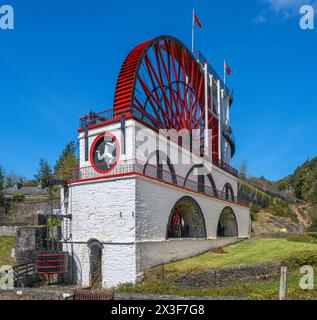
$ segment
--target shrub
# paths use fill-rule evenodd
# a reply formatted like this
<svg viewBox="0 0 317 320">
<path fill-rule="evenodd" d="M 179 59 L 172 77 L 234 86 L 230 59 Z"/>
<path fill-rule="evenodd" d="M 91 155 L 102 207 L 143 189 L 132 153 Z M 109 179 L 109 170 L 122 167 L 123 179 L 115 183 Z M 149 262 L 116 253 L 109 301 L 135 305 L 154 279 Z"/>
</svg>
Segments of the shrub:
<svg viewBox="0 0 317 320">
<path fill-rule="evenodd" d="M 310 243 L 317 243 L 317 233 L 305 233 L 307 234 L 303 234 L 289 237 L 289 238 L 286 239 L 289 241 L 299 242 Z"/>
<path fill-rule="evenodd" d="M 309 232 L 317 232 L 317 218 L 314 218 L 312 221 L 312 223 L 310 227 L 308 229 Z"/>
<path fill-rule="evenodd" d="M 292 212 L 288 203 L 282 200 L 275 198 L 273 199 L 272 199 L 271 203 L 268 209 L 268 211 L 277 216 L 286 217 L 290 218 L 294 220 L 298 220 L 297 219 L 296 215 Z"/>
<path fill-rule="evenodd" d="M 292 255 L 282 261 L 283 265 L 287 266 L 290 269 L 297 269 L 304 265 L 316 266 L 317 264 L 317 251 L 303 251 Z"/>
<path fill-rule="evenodd" d="M 256 218 L 257 213 L 259 213 L 262 209 L 262 207 L 256 204 L 252 204 L 250 209 L 251 217 L 251 218 L 253 222 Z"/>
<path fill-rule="evenodd" d="M 12 195 L 12 199 L 17 201 L 21 201 L 25 199 L 25 195 L 23 194 L 17 193 Z"/>
</svg>

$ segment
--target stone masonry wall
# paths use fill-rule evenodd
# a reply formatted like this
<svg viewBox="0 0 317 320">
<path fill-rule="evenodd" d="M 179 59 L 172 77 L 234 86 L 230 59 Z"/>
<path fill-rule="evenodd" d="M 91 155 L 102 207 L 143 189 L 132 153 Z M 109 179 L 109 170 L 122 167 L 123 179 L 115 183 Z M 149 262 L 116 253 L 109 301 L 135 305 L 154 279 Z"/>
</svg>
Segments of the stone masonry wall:
<svg viewBox="0 0 317 320">
<path fill-rule="evenodd" d="M 180 288 L 198 288 L 217 287 L 221 287 L 235 284 L 237 283 L 242 284 L 254 282 L 264 280 L 270 280 L 274 279 L 278 276 L 280 269 L 281 265 L 281 261 L 271 261 L 262 264 L 252 265 L 248 265 L 236 266 L 218 269 L 214 269 L 188 275 L 184 275 L 175 280 Z"/>
</svg>

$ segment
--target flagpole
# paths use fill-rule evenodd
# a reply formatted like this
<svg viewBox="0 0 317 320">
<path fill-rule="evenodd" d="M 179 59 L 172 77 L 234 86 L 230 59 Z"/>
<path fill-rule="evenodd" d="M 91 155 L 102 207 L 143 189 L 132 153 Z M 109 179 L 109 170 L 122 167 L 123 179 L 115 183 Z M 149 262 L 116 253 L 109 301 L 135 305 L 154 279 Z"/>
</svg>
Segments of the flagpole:
<svg viewBox="0 0 317 320">
<path fill-rule="evenodd" d="M 224 59 L 224 84 L 226 84 L 226 62 Z"/>
<path fill-rule="evenodd" d="M 194 9 L 193 7 L 193 11 L 192 24 L 192 54 L 194 51 L 194 29 L 195 27 L 194 16 L 195 14 Z"/>
</svg>

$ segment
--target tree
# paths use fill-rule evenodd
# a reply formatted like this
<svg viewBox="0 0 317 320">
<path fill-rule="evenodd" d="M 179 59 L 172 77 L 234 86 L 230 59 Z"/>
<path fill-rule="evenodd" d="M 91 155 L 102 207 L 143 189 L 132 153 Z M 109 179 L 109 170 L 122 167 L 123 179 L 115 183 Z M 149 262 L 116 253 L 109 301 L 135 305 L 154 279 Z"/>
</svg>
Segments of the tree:
<svg viewBox="0 0 317 320">
<path fill-rule="evenodd" d="M 54 174 L 57 179 L 68 179 L 70 174 L 75 168 L 79 166 L 79 160 L 77 156 L 76 155 L 76 146 L 73 140 L 72 142 L 68 143 L 63 151 L 55 165 L 54 170 Z"/>
<path fill-rule="evenodd" d="M 3 191 L 5 184 L 5 173 L 2 167 L 0 165 L 0 204 L 1 206 L 4 202 L 4 196 Z"/>
<path fill-rule="evenodd" d="M 48 161 L 44 159 L 40 159 L 39 164 L 39 168 L 37 172 L 34 176 L 37 182 L 42 184 L 43 187 L 47 187 L 49 184 L 49 180 L 51 179 L 52 175 L 52 170 L 51 166 L 48 162 Z"/>
<path fill-rule="evenodd" d="M 5 184 L 5 173 L 1 165 L 0 167 L 0 190 L 1 192 L 4 188 Z"/>
<path fill-rule="evenodd" d="M 246 178 L 247 176 L 247 163 L 244 159 L 243 161 L 241 161 L 239 168 L 239 174 L 242 178 Z"/>
</svg>

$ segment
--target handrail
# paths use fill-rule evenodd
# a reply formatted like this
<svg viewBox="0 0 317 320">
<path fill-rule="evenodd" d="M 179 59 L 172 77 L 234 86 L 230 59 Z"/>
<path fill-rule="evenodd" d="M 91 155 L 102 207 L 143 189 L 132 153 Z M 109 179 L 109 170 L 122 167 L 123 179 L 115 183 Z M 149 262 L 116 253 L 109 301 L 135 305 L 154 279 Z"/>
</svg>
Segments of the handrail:
<svg viewBox="0 0 317 320">
<path fill-rule="evenodd" d="M 271 188 L 267 186 L 263 186 L 261 185 L 250 181 L 246 178 L 240 175 L 239 178 L 239 183 L 247 185 L 252 188 L 255 188 L 269 195 L 269 196 L 278 198 L 282 199 L 287 202 L 294 203 L 295 203 L 301 200 L 297 198 L 289 195 L 285 193 L 275 189 L 276 188 Z"/>
<path fill-rule="evenodd" d="M 144 161 L 137 159 L 128 160 L 119 161 L 110 173 L 98 173 L 92 166 L 75 169 L 69 179 L 68 183 L 115 177 L 130 174 L 135 174 L 143 176 L 185 189 L 187 190 L 196 192 L 222 200 L 246 206 L 249 204 L 235 196 L 219 190 L 215 190 L 212 186 L 206 185 L 180 175 L 159 167 L 153 164 L 147 163 L 147 165 Z"/>
<path fill-rule="evenodd" d="M 233 134 L 232 129 L 230 126 L 231 125 L 226 124 L 223 122 L 221 122 L 222 129 L 224 137 L 226 138 L 231 147 L 231 157 L 232 155 L 232 158 L 235 153 L 235 138 Z"/>
<path fill-rule="evenodd" d="M 228 97 L 231 95 L 230 92 L 229 88 L 226 86 L 222 79 L 215 70 L 208 62 L 208 61 L 200 51 L 195 51 L 194 53 L 194 57 L 202 64 L 208 63 L 207 64 L 208 72 L 211 74 L 216 81 L 219 80 L 221 89 L 223 89 Z"/>
<path fill-rule="evenodd" d="M 134 105 L 129 105 L 131 109 L 132 114 L 138 119 L 148 124 L 153 130 L 157 130 L 157 127 L 153 127 L 153 124 L 158 123 L 158 120 L 149 114 L 144 110 Z M 113 109 L 109 109 L 98 113 L 90 113 L 93 117 L 94 124 L 98 123 L 98 119 L 103 118 L 103 120 L 100 120 L 100 123 L 105 122 L 104 118 L 107 118 L 107 120 L 111 120 L 115 118 L 114 117 Z M 226 163 L 219 159 L 213 158 L 213 164 L 227 172 L 228 172 L 237 177 L 238 175 L 238 171 Z M 221 124 L 231 131 L 230 136 L 233 139 L 230 142 L 234 148 L 235 144 L 235 140 L 230 127 L 223 123 Z M 84 125 L 89 126 L 90 124 L 88 123 L 89 115 L 80 118 L 82 119 L 82 129 Z"/>
</svg>

